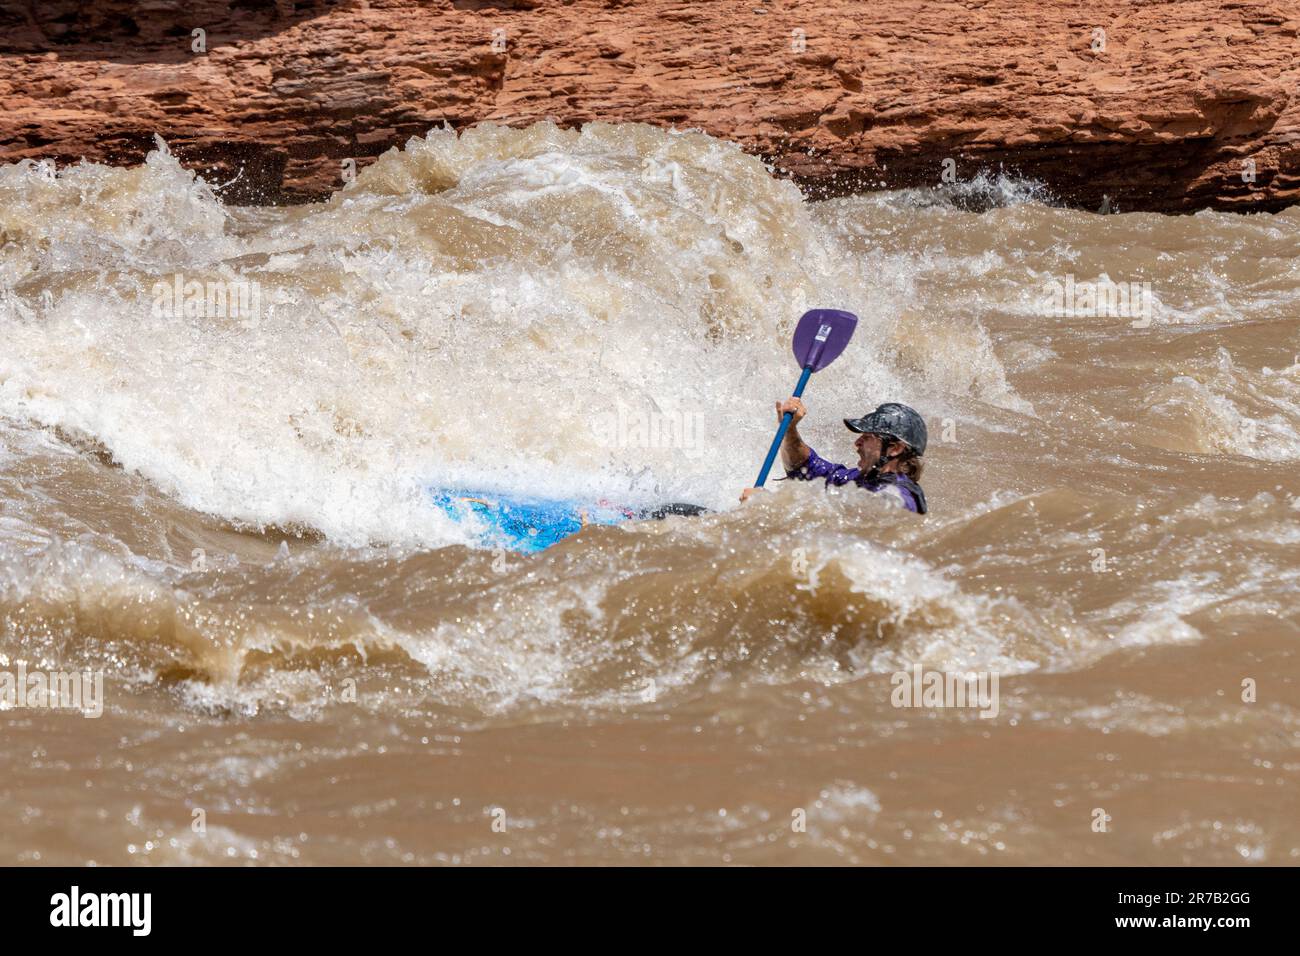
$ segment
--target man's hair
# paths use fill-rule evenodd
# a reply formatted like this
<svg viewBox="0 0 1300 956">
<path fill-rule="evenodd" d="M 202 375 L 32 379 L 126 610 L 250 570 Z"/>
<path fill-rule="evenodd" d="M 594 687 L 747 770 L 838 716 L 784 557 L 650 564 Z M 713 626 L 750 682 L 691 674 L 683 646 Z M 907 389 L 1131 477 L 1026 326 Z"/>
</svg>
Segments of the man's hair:
<svg viewBox="0 0 1300 956">
<path fill-rule="evenodd" d="M 923 457 L 916 454 L 915 450 L 903 443 L 906 449 L 895 460 L 900 471 L 913 481 L 919 484 L 924 470 L 925 465 Z"/>
</svg>

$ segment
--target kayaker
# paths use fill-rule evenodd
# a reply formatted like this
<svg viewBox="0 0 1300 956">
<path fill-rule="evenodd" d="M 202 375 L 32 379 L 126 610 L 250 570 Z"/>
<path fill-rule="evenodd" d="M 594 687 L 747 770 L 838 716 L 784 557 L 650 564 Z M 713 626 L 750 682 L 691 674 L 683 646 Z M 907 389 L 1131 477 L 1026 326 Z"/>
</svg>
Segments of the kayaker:
<svg viewBox="0 0 1300 956">
<path fill-rule="evenodd" d="M 787 412 L 792 413 L 792 420 L 783 440 L 781 452 L 788 479 L 805 480 L 825 479 L 827 486 L 853 484 L 875 493 L 885 493 L 898 499 L 910 511 L 924 515 L 927 510 L 925 495 L 919 483 L 924 467 L 923 456 L 927 442 L 927 432 L 923 419 L 913 408 L 897 403 L 885 403 L 861 418 L 844 420 L 845 425 L 859 436 L 853 445 L 858 453 L 857 467 L 852 468 L 821 458 L 799 435 L 797 425 L 807 413 L 802 399 L 792 397 L 775 405 L 778 421 Z M 745 502 L 757 488 L 746 488 L 739 499 Z"/>
</svg>

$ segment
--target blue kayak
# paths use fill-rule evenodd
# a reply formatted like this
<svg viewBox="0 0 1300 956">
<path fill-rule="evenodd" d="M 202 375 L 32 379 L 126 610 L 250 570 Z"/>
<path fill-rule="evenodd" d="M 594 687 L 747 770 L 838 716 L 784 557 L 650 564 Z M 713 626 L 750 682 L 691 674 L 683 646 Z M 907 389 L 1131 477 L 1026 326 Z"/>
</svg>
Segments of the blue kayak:
<svg viewBox="0 0 1300 956">
<path fill-rule="evenodd" d="M 431 488 L 429 494 L 434 505 L 458 523 L 475 523 L 480 527 L 478 544 L 493 547 L 504 547 L 514 551 L 528 553 L 540 551 L 576 533 L 589 524 L 612 525 L 631 520 L 665 517 L 670 514 L 697 515 L 707 510 L 695 505 L 670 504 L 647 508 L 636 508 L 612 504 L 606 501 L 588 502 L 505 495 L 499 493 Z"/>
</svg>

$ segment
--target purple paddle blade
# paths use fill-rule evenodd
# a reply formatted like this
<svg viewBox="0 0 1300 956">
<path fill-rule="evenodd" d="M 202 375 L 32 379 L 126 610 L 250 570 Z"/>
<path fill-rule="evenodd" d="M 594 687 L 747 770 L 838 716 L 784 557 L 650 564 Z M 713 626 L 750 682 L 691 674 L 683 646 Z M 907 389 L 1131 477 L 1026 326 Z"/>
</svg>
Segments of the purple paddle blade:
<svg viewBox="0 0 1300 956">
<path fill-rule="evenodd" d="M 793 336 L 793 348 L 794 354 L 801 367 L 819 371 L 827 366 L 841 354 L 852 337 L 858 320 L 856 315 L 845 311 L 828 309 L 815 309 L 807 312 L 800 318 Z"/>
</svg>

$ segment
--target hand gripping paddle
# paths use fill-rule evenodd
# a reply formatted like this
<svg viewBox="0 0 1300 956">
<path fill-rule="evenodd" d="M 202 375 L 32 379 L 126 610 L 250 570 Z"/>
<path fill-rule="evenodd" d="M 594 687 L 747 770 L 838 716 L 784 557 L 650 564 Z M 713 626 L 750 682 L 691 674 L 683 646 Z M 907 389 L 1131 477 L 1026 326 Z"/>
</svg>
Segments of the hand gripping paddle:
<svg viewBox="0 0 1300 956">
<path fill-rule="evenodd" d="M 800 319 L 793 335 L 793 352 L 802 369 L 802 373 L 792 397 L 801 397 L 811 374 L 826 367 L 842 353 L 854 333 L 858 319 L 854 314 L 840 310 L 819 309 L 807 311 Z M 754 487 L 763 486 L 777 455 L 793 416 L 791 412 L 785 412 Z"/>
</svg>

